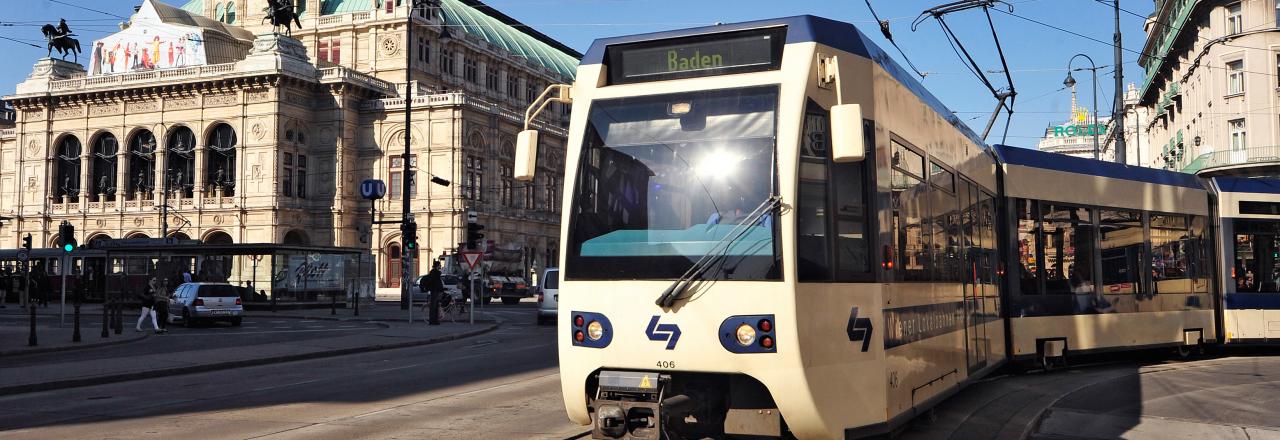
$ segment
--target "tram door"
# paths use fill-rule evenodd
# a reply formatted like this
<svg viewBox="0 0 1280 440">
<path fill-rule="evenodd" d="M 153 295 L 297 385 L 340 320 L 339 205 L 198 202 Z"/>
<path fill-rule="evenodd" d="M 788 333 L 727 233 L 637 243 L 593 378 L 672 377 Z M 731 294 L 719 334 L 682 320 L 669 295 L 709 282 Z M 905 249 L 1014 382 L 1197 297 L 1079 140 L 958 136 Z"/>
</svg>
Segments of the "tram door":
<svg viewBox="0 0 1280 440">
<path fill-rule="evenodd" d="M 980 192 L 976 186 L 962 181 L 958 188 L 958 197 L 963 207 L 961 219 L 964 237 L 963 305 L 966 342 L 966 355 L 968 371 L 971 374 L 987 366 L 990 345 L 985 323 L 986 319 L 981 270 L 985 265 L 979 260 L 985 258 L 982 243 L 983 220 L 990 217 L 986 211 L 990 209 L 989 204 L 980 203 Z"/>
</svg>

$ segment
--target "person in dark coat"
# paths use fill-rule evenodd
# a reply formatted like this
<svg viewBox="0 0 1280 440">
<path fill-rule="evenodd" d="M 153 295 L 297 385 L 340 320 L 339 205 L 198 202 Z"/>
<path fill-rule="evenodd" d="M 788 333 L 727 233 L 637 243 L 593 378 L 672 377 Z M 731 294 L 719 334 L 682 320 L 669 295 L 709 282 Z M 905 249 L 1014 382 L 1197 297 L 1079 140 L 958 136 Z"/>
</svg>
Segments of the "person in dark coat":
<svg viewBox="0 0 1280 440">
<path fill-rule="evenodd" d="M 168 308 L 169 302 L 169 294 L 158 289 L 153 289 L 154 303 L 153 310 L 154 316 L 153 321 L 157 321 L 159 328 L 158 334 L 163 334 L 167 333 L 167 324 L 169 312 Z"/>
<path fill-rule="evenodd" d="M 143 332 L 141 326 L 147 317 L 150 316 L 154 329 L 157 334 L 162 333 L 158 323 L 155 310 L 156 294 L 156 282 L 154 278 L 149 280 L 146 286 L 138 293 L 136 298 L 141 305 L 140 315 L 135 326 L 136 332 Z"/>
<path fill-rule="evenodd" d="M 428 299 L 428 319 L 430 325 L 439 325 L 439 296 L 444 290 L 439 261 L 433 261 L 433 265 L 431 270 L 427 275 L 423 284 L 420 288 L 424 290 L 429 294 Z"/>
</svg>

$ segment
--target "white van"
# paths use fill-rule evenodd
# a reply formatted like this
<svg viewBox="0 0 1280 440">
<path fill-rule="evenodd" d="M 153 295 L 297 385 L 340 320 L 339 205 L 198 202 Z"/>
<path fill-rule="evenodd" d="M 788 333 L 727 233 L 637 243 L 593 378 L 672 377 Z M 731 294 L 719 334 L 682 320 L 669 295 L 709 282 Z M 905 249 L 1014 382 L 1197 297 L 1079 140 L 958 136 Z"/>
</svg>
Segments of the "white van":
<svg viewBox="0 0 1280 440">
<path fill-rule="evenodd" d="M 538 289 L 538 301 L 537 324 L 544 325 L 555 320 L 557 314 L 559 273 L 558 268 L 546 268 L 540 279 L 542 284 Z"/>
</svg>

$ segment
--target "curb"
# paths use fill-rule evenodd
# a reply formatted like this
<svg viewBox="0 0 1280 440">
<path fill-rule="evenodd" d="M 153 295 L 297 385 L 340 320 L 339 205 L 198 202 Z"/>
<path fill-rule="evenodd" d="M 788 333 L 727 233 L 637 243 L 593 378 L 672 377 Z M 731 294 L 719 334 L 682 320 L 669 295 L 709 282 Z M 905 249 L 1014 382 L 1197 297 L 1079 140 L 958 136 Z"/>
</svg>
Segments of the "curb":
<svg viewBox="0 0 1280 440">
<path fill-rule="evenodd" d="M 377 323 L 382 322 L 392 322 L 407 323 L 410 321 L 406 318 L 374 318 L 352 317 L 317 316 L 279 315 L 246 314 L 243 317 L 262 318 L 275 318 L 292 319 L 313 320 L 336 321 L 365 322 Z M 475 323 L 489 323 L 500 324 L 504 322 L 497 319 L 476 319 Z M 422 322 L 415 318 L 414 323 Z"/>
<path fill-rule="evenodd" d="M 125 337 L 126 332 L 120 336 L 115 337 L 116 339 L 105 342 L 86 345 L 68 345 L 53 347 L 40 347 L 29 349 L 10 350 L 6 351 L 0 351 L 0 357 L 19 356 L 37 354 L 41 354 L 88 349 L 118 345 L 139 341 L 148 338 L 153 333 L 149 332 L 143 332 L 139 335 L 129 335 L 133 337 Z M 82 330 L 82 342 L 83 344 L 84 335 Z"/>
<path fill-rule="evenodd" d="M 233 361 L 209 363 L 204 364 L 77 378 L 56 380 L 48 382 L 7 386 L 0 387 L 0 396 L 41 391 L 47 391 L 144 379 L 213 371 L 323 358 L 377 351 L 413 347 L 448 342 L 480 335 L 496 330 L 501 324 L 495 323 L 484 328 L 418 340 L 312 352 Z"/>
</svg>

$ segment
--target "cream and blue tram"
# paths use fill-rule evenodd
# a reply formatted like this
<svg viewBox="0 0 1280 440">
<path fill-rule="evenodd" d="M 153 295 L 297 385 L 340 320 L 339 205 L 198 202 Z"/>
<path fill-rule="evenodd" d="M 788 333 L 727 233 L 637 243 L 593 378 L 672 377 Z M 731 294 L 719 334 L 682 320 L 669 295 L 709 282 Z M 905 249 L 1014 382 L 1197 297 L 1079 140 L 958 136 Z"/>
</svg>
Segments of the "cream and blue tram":
<svg viewBox="0 0 1280 440">
<path fill-rule="evenodd" d="M 996 274 L 996 160 L 979 138 L 853 25 L 810 16 L 795 17 L 597 40 L 581 62 L 574 86 L 565 189 L 558 333 L 563 398 L 571 420 L 592 427 L 595 438 L 678 438 L 729 435 L 794 436 L 800 438 L 844 438 L 887 432 L 1004 362 L 1006 345 Z M 521 171 L 537 133 L 520 141 L 516 178 L 530 178 Z"/>
<path fill-rule="evenodd" d="M 1280 179 L 1256 177 L 1218 176 L 1205 179 L 1215 194 L 1218 214 L 1217 223 L 1218 265 L 1221 275 L 1223 341 L 1228 344 L 1280 343 Z"/>
<path fill-rule="evenodd" d="M 1011 358 L 1032 360 L 1049 368 L 1064 363 L 1067 354 L 1168 346 L 1185 353 L 1204 344 L 1219 342 L 1220 327 L 1216 320 L 1211 195 L 1195 175 L 1086 159 L 999 145 L 992 147 L 1001 161 L 1001 180 L 1004 274 Z"/>
</svg>

